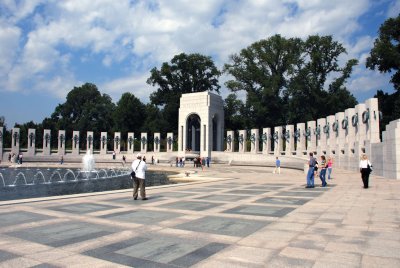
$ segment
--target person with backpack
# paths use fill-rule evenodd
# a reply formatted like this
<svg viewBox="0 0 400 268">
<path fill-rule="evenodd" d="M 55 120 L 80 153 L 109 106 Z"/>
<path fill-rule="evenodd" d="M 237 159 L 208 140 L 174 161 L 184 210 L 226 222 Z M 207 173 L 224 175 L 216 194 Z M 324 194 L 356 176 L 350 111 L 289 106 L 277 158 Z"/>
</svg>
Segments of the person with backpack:
<svg viewBox="0 0 400 268">
<path fill-rule="evenodd" d="M 146 196 L 145 187 L 145 173 L 147 169 L 147 165 L 145 161 L 142 160 L 142 156 L 139 152 L 137 155 L 137 159 L 135 159 L 132 163 L 132 171 L 131 176 L 133 180 L 133 199 L 137 201 L 138 195 L 138 191 L 140 187 L 140 195 L 143 201 L 144 200 L 149 200 Z"/>
<path fill-rule="evenodd" d="M 312 152 L 310 152 L 309 155 L 309 161 L 307 162 L 309 167 L 307 174 L 307 186 L 304 188 L 314 188 L 314 173 L 316 164 L 316 160 L 314 157 Z"/>
</svg>

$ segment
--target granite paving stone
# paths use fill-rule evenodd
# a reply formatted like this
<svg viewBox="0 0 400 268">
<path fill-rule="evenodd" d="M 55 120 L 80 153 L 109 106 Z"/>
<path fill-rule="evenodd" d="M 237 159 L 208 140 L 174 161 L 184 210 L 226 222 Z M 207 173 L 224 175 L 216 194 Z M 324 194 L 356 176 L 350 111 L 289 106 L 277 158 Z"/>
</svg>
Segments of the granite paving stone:
<svg viewBox="0 0 400 268">
<path fill-rule="evenodd" d="M 103 218 L 115 221 L 119 221 L 130 222 L 149 225 L 158 223 L 167 220 L 183 216 L 183 214 L 173 212 L 161 211 L 147 210 L 139 209 L 141 210 L 119 212 L 105 215 L 102 215 L 101 218 Z"/>
</svg>

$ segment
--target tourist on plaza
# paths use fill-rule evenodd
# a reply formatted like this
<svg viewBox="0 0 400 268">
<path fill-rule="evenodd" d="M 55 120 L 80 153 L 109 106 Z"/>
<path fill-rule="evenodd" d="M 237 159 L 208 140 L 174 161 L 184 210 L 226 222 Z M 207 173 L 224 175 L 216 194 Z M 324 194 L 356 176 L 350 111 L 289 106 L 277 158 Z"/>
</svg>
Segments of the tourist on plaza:
<svg viewBox="0 0 400 268">
<path fill-rule="evenodd" d="M 199 155 L 198 159 L 198 163 L 202 170 L 203 170 L 203 166 L 205 164 L 201 161 L 204 161 L 204 158 L 201 158 Z"/>
<path fill-rule="evenodd" d="M 179 158 L 179 166 L 182 167 L 183 167 L 183 159 L 181 158 Z"/>
<path fill-rule="evenodd" d="M 316 160 L 314 157 L 312 152 L 310 153 L 309 154 L 309 159 L 308 164 L 309 168 L 307 174 L 307 184 L 306 188 L 314 188 L 314 174 L 315 170 Z"/>
<path fill-rule="evenodd" d="M 142 199 L 143 200 L 147 200 L 146 196 L 145 187 L 145 173 L 147 169 L 146 161 L 142 160 L 142 156 L 139 152 L 136 157 L 138 157 L 132 163 L 132 171 L 134 171 L 130 174 L 133 175 L 133 172 L 135 172 L 135 176 L 132 176 L 133 181 L 133 199 L 137 201 L 138 195 L 138 190 L 140 187 L 140 195 Z"/>
<path fill-rule="evenodd" d="M 321 160 L 320 167 L 321 169 L 320 174 L 319 178 L 320 177 L 322 183 L 322 187 L 326 187 L 327 185 L 326 180 L 326 176 L 327 166 L 326 157 L 323 155 L 321 155 Z"/>
<path fill-rule="evenodd" d="M 64 159 L 62 155 L 60 158 L 60 164 L 62 165 L 64 163 Z"/>
<path fill-rule="evenodd" d="M 365 188 L 369 188 L 369 176 L 372 171 L 372 165 L 365 154 L 363 154 L 361 158 L 359 166 L 364 187 Z"/>
<path fill-rule="evenodd" d="M 151 162 L 153 166 L 154 164 L 154 155 L 152 155 Z"/>
<path fill-rule="evenodd" d="M 124 154 L 122 158 L 123 162 L 123 167 L 126 163 L 126 158 Z"/>
<path fill-rule="evenodd" d="M 113 160 L 117 159 L 116 158 L 116 154 L 114 150 L 112 154 Z"/>
<path fill-rule="evenodd" d="M 23 156 L 21 152 L 18 156 L 18 164 L 22 164 L 23 160 Z"/>
<path fill-rule="evenodd" d="M 8 157 L 8 161 L 11 162 L 11 153 L 9 153 Z"/>
<path fill-rule="evenodd" d="M 208 168 L 210 167 L 210 157 L 207 157 L 206 159 L 206 163 Z"/>
<path fill-rule="evenodd" d="M 276 157 L 275 165 L 275 169 L 274 169 L 273 173 L 274 175 L 277 171 L 278 174 L 280 174 L 280 165 L 281 163 L 278 157 Z"/>
<path fill-rule="evenodd" d="M 179 159 L 180 158 L 176 157 L 176 167 L 178 167 Z"/>
<path fill-rule="evenodd" d="M 185 165 L 185 157 L 182 157 L 182 167 L 186 166 Z"/>
<path fill-rule="evenodd" d="M 143 161 L 146 162 L 146 156 L 143 156 Z"/>
<path fill-rule="evenodd" d="M 331 180 L 332 167 L 333 163 L 333 158 L 331 157 L 328 158 L 327 166 L 328 180 Z"/>
</svg>

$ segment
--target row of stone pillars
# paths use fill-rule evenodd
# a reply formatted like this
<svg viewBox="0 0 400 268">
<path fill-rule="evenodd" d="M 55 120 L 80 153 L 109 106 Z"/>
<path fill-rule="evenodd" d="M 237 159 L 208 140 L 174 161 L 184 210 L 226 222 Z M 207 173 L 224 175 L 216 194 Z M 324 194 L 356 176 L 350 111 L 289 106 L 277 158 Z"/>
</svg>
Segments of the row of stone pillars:
<svg viewBox="0 0 400 268">
<path fill-rule="evenodd" d="M 94 151 L 93 146 L 94 136 L 92 131 L 88 131 L 85 141 L 81 140 L 79 131 L 73 131 L 72 138 L 72 154 L 78 155 L 80 152 L 80 145 L 82 142 L 86 142 L 86 150 Z M 28 129 L 27 155 L 36 155 L 36 129 Z M 17 154 L 21 151 L 20 144 L 20 128 L 12 128 L 12 136 L 11 153 Z M 51 155 L 51 130 L 45 129 L 43 135 L 43 146 L 42 155 Z M 60 155 L 66 155 L 66 150 L 65 146 L 66 138 L 66 130 L 58 130 L 58 148 L 57 153 Z M 107 154 L 107 148 L 108 136 L 107 132 L 101 132 L 100 139 L 100 154 Z M 140 152 L 145 154 L 148 150 L 148 133 L 141 133 L 140 138 Z M 115 132 L 113 140 L 113 151 L 116 153 L 120 153 L 121 149 L 120 145 L 122 140 L 120 132 Z M 134 146 L 135 136 L 133 132 L 129 132 L 127 140 L 127 149 L 126 153 L 130 154 L 134 154 Z M 160 152 L 160 147 L 161 137 L 160 133 L 154 133 L 153 146 L 155 152 Z M 171 132 L 167 134 L 167 152 L 172 152 L 173 148 L 174 134 Z M 3 147 L 4 127 L 0 127 L 0 157 L 2 157 L 4 148 Z"/>
<path fill-rule="evenodd" d="M 251 129 L 249 138 L 247 130 L 239 130 L 235 137 L 235 131 L 227 131 L 226 145 L 228 152 L 234 152 L 235 139 L 239 145 L 239 152 L 243 153 L 247 151 L 246 140 L 251 140 L 251 153 L 260 153 L 259 144 L 262 143 L 261 153 L 279 155 L 303 155 L 309 152 L 316 152 L 319 154 L 339 154 L 362 153 L 366 151 L 371 143 L 380 143 L 379 132 L 379 120 L 378 101 L 375 97 L 362 104 L 358 104 L 355 108 L 350 108 L 346 110 L 327 117 L 305 123 L 300 123 L 296 124 L 296 128 L 292 125 L 274 127 L 272 133 L 272 128 L 263 128 L 261 136 L 258 129 Z"/>
</svg>

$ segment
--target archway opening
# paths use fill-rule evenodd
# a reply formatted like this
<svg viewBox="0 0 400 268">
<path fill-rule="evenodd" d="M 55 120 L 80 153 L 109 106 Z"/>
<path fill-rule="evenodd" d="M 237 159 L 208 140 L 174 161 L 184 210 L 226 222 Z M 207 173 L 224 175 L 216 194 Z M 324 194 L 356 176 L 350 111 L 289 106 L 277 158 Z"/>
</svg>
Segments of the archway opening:
<svg viewBox="0 0 400 268">
<path fill-rule="evenodd" d="M 218 119 L 217 115 L 214 115 L 212 119 L 212 149 L 213 151 L 217 151 L 219 150 L 218 141 Z"/>
<path fill-rule="evenodd" d="M 188 150 L 196 152 L 200 152 L 200 130 L 201 122 L 200 117 L 196 114 L 192 114 L 188 117 L 187 122 L 187 127 L 186 138 L 187 136 L 186 145 L 186 150 Z"/>
</svg>

